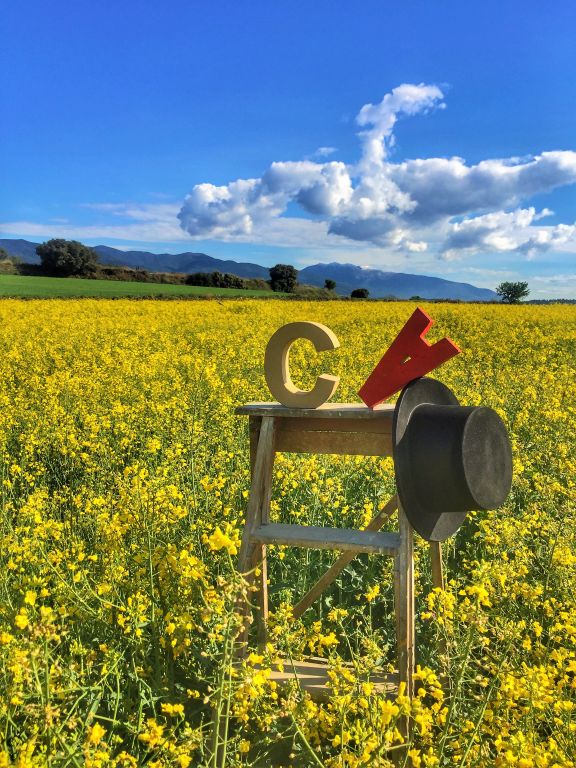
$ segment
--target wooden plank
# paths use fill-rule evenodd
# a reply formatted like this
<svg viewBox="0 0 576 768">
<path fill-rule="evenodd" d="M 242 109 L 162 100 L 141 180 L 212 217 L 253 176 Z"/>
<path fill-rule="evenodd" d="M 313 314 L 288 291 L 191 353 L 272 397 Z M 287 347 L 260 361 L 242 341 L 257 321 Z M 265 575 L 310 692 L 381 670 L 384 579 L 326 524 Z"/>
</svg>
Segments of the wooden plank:
<svg viewBox="0 0 576 768">
<path fill-rule="evenodd" d="M 352 561 L 356 556 L 357 552 L 349 551 L 342 554 L 326 572 L 325 572 L 296 605 L 293 610 L 294 618 L 299 618 Z M 387 503 L 384 507 L 370 522 L 365 530 L 372 531 L 379 531 L 386 521 L 393 513 L 397 508 L 398 500 L 395 494 Z"/>
<path fill-rule="evenodd" d="M 277 429 L 279 434 L 290 432 L 316 431 L 329 432 L 333 431 L 358 433 L 371 432 L 386 434 L 392 434 L 393 411 L 382 412 L 382 417 L 375 419 L 362 419 L 345 417 L 333 418 L 321 418 L 309 417 L 305 418 L 285 417 L 277 421 Z"/>
<path fill-rule="evenodd" d="M 328 665 L 326 660 L 321 659 L 310 661 L 293 661 L 286 659 L 284 663 L 284 669 L 281 671 L 277 669 L 272 669 L 269 679 L 274 681 L 281 687 L 293 681 L 297 682 L 302 689 L 310 694 L 313 699 L 320 700 L 327 699 L 331 694 L 331 682 L 328 676 Z M 396 696 L 398 689 L 398 673 L 387 674 L 383 672 L 377 672 L 372 675 L 359 678 L 359 682 L 370 682 L 374 684 L 374 692 L 391 697 Z M 348 665 L 351 672 L 355 675 L 353 666 Z"/>
<path fill-rule="evenodd" d="M 393 533 L 382 533 L 341 528 L 326 528 L 322 527 L 279 524 L 264 525 L 254 531 L 252 535 L 254 541 L 270 544 L 277 544 L 308 548 L 329 549 L 358 552 L 380 553 L 385 555 L 394 556 L 398 554 L 400 542 L 399 534 Z"/>
<path fill-rule="evenodd" d="M 276 450 L 283 452 L 348 455 L 383 456 L 392 456 L 392 440 L 390 434 L 367 433 L 362 434 L 346 432 L 279 432 Z"/>
<path fill-rule="evenodd" d="M 306 418 L 328 418 L 380 419 L 388 417 L 394 410 L 394 405 L 385 404 L 371 409 L 360 403 L 326 403 L 314 409 L 290 408 L 277 403 L 269 402 L 254 402 L 235 408 L 236 415 L 283 417 Z"/>
<path fill-rule="evenodd" d="M 413 697 L 414 649 L 415 642 L 414 629 L 414 570 L 413 547 L 413 533 L 412 528 L 399 504 L 398 512 L 399 520 L 400 546 L 395 562 L 395 574 L 397 585 L 396 593 L 397 597 L 396 613 L 397 623 L 398 669 L 400 682 L 406 683 L 406 696 Z"/>
</svg>

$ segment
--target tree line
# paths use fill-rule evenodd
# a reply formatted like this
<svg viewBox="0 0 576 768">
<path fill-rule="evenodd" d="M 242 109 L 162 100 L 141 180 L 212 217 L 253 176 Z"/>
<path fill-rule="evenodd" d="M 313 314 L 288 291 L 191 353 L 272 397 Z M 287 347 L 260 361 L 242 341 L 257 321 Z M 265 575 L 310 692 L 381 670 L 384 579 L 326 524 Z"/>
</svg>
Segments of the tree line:
<svg viewBox="0 0 576 768">
<path fill-rule="evenodd" d="M 36 253 L 40 257 L 42 269 L 46 274 L 63 277 L 93 277 L 99 268 L 98 252 L 78 241 L 61 239 L 52 239 L 37 246 Z M 245 278 L 229 273 L 224 273 L 217 271 L 192 273 L 187 275 L 185 283 L 189 285 L 211 287 L 244 289 L 269 288 L 274 292 L 287 293 L 296 293 L 298 286 L 298 272 L 292 265 L 278 264 L 269 269 L 269 281 L 250 278 Z M 334 291 L 336 285 L 335 281 L 327 279 L 325 285 L 326 290 Z"/>
<path fill-rule="evenodd" d="M 42 270 L 47 274 L 64 277 L 95 277 L 99 266 L 98 252 L 78 241 L 55 238 L 36 246 L 36 253 L 40 257 Z M 292 294 L 298 291 L 298 272 L 292 265 L 278 264 L 269 269 L 269 280 L 245 278 L 229 273 L 223 273 L 218 271 L 193 273 L 186 276 L 185 283 L 189 285 L 224 288 L 253 289 L 270 287 L 271 291 Z M 528 283 L 523 281 L 515 282 L 505 281 L 496 287 L 496 292 L 504 303 L 516 304 L 529 295 Z M 369 299 L 369 290 L 365 288 L 356 288 L 351 291 L 350 297 L 354 299 Z M 334 293 L 336 286 L 336 281 L 326 278 L 324 289 Z M 9 254 L 0 247 L 0 260 L 10 259 Z"/>
</svg>

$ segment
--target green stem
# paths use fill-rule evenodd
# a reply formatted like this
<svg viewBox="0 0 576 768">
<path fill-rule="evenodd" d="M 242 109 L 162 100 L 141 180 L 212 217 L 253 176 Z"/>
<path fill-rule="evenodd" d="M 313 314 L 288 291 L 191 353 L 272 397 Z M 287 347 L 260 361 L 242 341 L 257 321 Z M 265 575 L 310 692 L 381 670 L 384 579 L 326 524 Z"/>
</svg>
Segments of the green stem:
<svg viewBox="0 0 576 768">
<path fill-rule="evenodd" d="M 444 748 L 452 718 L 453 711 L 455 707 L 456 698 L 461 684 L 468 661 L 471 649 L 473 637 L 472 627 L 469 626 L 468 637 L 466 644 L 465 653 L 461 668 L 455 685 L 453 691 L 446 719 L 444 730 L 442 734 L 440 745 L 440 757 L 443 757 L 444 753 Z"/>
<path fill-rule="evenodd" d="M 298 734 L 313 760 L 315 765 L 320 766 L 320 768 L 324 768 L 324 765 L 308 741 L 305 735 L 299 726 L 295 718 L 294 717 L 293 713 L 290 713 L 291 720 Z"/>
<path fill-rule="evenodd" d="M 485 711 L 491 699 L 492 693 L 498 679 L 498 675 L 495 674 L 488 688 L 479 714 L 476 720 L 474 730 L 471 736 L 464 754 L 461 761 L 462 768 L 464 768 L 466 760 L 474 742 L 484 716 Z M 507 646 L 501 657 L 497 668 L 497 672 L 500 672 L 504 661 L 507 657 L 509 651 L 512 645 L 511 641 Z"/>
</svg>

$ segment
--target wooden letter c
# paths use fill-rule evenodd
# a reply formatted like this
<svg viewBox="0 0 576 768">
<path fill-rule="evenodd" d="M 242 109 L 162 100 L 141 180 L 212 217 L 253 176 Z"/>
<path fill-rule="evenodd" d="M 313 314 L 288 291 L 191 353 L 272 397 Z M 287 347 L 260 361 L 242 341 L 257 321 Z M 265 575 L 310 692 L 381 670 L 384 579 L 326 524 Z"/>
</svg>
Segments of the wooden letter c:
<svg viewBox="0 0 576 768">
<path fill-rule="evenodd" d="M 312 390 L 304 391 L 295 387 L 290 376 L 289 363 L 290 346 L 299 338 L 304 338 L 312 342 L 317 352 L 332 350 L 338 348 L 340 344 L 336 336 L 327 326 L 315 322 L 302 321 L 287 324 L 276 331 L 270 339 L 266 348 L 264 365 L 266 382 L 273 396 L 284 406 L 296 408 L 316 408 L 328 401 L 338 386 L 339 377 L 326 374 L 319 375 Z"/>
</svg>

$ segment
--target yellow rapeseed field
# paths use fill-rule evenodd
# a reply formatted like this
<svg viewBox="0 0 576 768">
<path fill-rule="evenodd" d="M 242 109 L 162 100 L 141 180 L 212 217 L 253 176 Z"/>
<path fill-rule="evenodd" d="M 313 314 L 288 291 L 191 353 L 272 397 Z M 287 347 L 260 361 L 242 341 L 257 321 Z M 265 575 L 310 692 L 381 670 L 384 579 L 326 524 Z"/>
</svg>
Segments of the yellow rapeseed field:
<svg viewBox="0 0 576 768">
<path fill-rule="evenodd" d="M 323 370 L 343 377 L 335 399 L 349 402 L 415 307 L 410 303 L 240 301 L 181 302 L 70 300 L 0 302 L 0 448 L 2 505 L 0 527 L 0 767 L 263 766 L 392 766 L 501 766 L 576 767 L 576 607 L 575 420 L 576 306 L 422 305 L 437 320 L 429 339 L 450 335 L 465 351 L 435 372 L 465 404 L 485 404 L 499 411 L 512 434 L 515 484 L 503 509 L 471 515 L 455 537 L 443 545 L 448 578 L 446 591 L 432 590 L 427 546 L 417 541 L 418 672 L 415 699 L 384 700 L 363 679 L 366 670 L 395 663 L 390 559 L 361 555 L 302 620 L 292 620 L 291 607 L 335 556 L 330 553 L 273 548 L 270 554 L 271 641 L 263 653 L 252 652 L 241 665 L 230 663 L 239 625 L 236 604 L 244 585 L 234 569 L 249 485 L 247 423 L 233 413 L 236 404 L 269 399 L 262 371 L 264 347 L 276 327 L 299 318 L 324 322 L 339 336 L 341 349 L 318 356 L 307 342 L 298 342 L 292 355 L 293 376 L 304 388 Z M 285 455 L 276 464 L 273 511 L 276 520 L 359 527 L 365 524 L 395 491 L 391 459 Z M 311 655 L 329 657 L 335 693 L 327 701 L 313 702 L 296 688 L 278 689 L 268 676 L 278 657 Z M 409 745 L 403 745 L 398 723 L 408 714 L 415 724 Z"/>
</svg>

